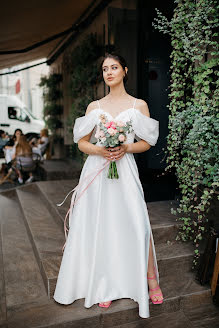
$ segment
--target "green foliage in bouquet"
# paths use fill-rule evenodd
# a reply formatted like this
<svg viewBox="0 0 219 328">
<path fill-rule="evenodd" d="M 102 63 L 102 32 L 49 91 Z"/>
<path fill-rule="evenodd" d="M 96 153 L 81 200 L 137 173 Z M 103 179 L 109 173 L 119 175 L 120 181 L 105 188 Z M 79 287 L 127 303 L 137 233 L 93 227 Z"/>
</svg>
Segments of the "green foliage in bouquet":
<svg viewBox="0 0 219 328">
<path fill-rule="evenodd" d="M 218 150 L 218 138 L 219 126 L 218 101 L 219 95 L 218 66 L 219 62 L 218 55 L 218 13 L 219 5 L 217 1 L 211 0 L 175 0 L 175 7 L 173 16 L 170 21 L 157 9 L 157 16 L 152 25 L 160 31 L 170 35 L 172 48 L 171 58 L 172 62 L 171 67 L 170 103 L 169 108 L 170 112 L 169 119 L 169 134 L 167 138 L 167 164 L 166 171 L 173 169 L 175 170 L 181 192 L 180 204 L 175 212 L 172 208 L 172 213 L 177 215 L 183 224 L 178 236 L 182 240 L 193 240 L 195 245 L 193 267 L 199 262 L 200 254 L 200 243 L 209 226 L 208 217 L 211 206 L 218 197 L 219 175 Z"/>
</svg>

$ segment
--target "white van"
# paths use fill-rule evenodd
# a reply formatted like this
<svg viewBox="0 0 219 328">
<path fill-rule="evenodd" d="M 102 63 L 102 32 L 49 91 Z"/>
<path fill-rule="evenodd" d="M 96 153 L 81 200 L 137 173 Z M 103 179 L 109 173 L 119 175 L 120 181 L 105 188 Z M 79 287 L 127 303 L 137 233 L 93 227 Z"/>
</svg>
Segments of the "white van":
<svg viewBox="0 0 219 328">
<path fill-rule="evenodd" d="M 45 128 L 45 123 L 41 120 L 35 118 L 28 110 L 24 104 L 17 96 L 0 94 L 0 129 L 3 130 L 11 136 L 12 136 L 17 128 L 21 129 L 24 135 L 28 138 L 39 135 L 41 129 Z"/>
</svg>

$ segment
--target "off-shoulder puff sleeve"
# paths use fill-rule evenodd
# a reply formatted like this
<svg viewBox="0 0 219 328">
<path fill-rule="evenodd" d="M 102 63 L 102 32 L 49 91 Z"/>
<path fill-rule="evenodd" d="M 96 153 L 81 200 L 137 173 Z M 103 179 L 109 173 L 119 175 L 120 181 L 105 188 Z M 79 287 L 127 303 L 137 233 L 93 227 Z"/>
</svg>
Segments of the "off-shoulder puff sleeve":
<svg viewBox="0 0 219 328">
<path fill-rule="evenodd" d="M 94 130 L 89 141 L 92 143 L 94 143 L 98 140 L 95 138 L 96 129 L 96 125 L 97 121 L 96 111 L 92 110 L 86 115 L 79 117 L 75 120 L 75 123 L 73 129 L 73 139 L 75 143 L 79 143 L 77 142 L 83 137 L 87 135 L 94 129 Z"/>
<path fill-rule="evenodd" d="M 135 139 L 138 141 L 142 139 L 149 143 L 153 147 L 157 142 L 159 135 L 159 121 L 158 121 L 143 114 L 138 110 L 135 110 L 133 115 L 132 117 L 132 121 L 133 129 L 135 133 Z"/>
</svg>

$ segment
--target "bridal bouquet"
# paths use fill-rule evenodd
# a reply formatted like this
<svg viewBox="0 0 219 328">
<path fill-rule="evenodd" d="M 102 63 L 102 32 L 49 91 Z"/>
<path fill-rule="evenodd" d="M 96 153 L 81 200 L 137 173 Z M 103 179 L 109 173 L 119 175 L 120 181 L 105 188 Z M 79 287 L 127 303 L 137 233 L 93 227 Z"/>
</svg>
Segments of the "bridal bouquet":
<svg viewBox="0 0 219 328">
<path fill-rule="evenodd" d="M 99 116 L 101 121 L 97 127 L 97 128 L 95 136 L 101 144 L 105 146 L 106 148 L 111 147 L 116 147 L 120 145 L 125 142 L 127 138 L 126 133 L 130 133 L 132 130 L 132 124 L 131 120 L 125 123 L 121 121 L 108 121 L 105 115 L 103 114 Z M 117 169 L 116 162 L 115 161 L 111 161 L 109 166 L 108 177 L 108 178 L 112 179 L 114 178 L 118 179 L 119 177 Z"/>
</svg>

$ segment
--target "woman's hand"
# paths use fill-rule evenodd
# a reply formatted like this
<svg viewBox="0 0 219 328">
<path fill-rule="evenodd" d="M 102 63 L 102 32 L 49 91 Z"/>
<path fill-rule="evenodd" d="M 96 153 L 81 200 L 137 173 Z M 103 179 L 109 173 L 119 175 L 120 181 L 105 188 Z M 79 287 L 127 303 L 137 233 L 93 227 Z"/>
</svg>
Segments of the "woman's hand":
<svg viewBox="0 0 219 328">
<path fill-rule="evenodd" d="M 120 146 L 114 147 L 105 148 L 107 147 L 101 147 L 100 155 L 107 159 L 112 161 L 116 161 L 120 159 L 124 156 L 127 151 L 127 144 L 121 144 Z"/>
</svg>

